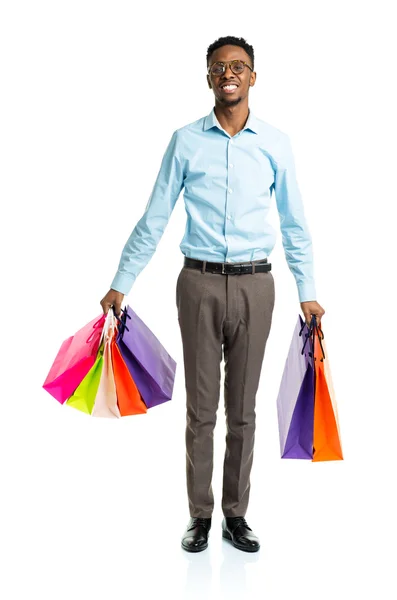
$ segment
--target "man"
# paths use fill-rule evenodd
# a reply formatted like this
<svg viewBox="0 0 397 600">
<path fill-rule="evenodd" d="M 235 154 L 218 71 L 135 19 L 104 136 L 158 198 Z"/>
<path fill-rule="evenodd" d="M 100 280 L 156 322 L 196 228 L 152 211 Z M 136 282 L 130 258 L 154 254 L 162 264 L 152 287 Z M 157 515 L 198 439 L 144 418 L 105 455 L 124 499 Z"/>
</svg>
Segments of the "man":
<svg viewBox="0 0 397 600">
<path fill-rule="evenodd" d="M 183 346 L 186 394 L 186 472 L 190 520 L 182 539 L 182 548 L 195 553 L 207 548 L 214 501 L 212 486 L 213 454 L 213 434 L 219 400 L 222 351 L 225 364 L 224 398 L 227 430 L 223 477 L 222 512 L 222 535 L 237 548 L 246 551 L 257 551 L 261 545 L 245 519 L 249 497 L 255 426 L 255 402 L 265 348 L 270 329 L 275 298 L 274 280 L 267 259 L 274 246 L 276 233 L 265 220 L 274 193 L 280 218 L 283 244 L 288 265 L 296 280 L 301 309 L 308 324 L 314 314 L 319 324 L 325 311 L 317 302 L 313 272 L 312 244 L 296 179 L 294 161 L 288 135 L 255 116 L 248 107 L 248 94 L 256 79 L 253 48 L 243 38 L 221 37 L 207 48 L 207 82 L 215 97 L 215 107 L 208 115 L 174 131 L 162 161 L 159 173 L 144 213 L 124 247 L 118 269 L 109 291 L 101 302 L 105 314 L 112 305 L 119 315 L 124 294 L 128 294 L 136 278 L 153 255 L 183 187 L 187 219 L 186 229 L 180 248 L 185 258 L 176 286 L 176 301 Z"/>
</svg>

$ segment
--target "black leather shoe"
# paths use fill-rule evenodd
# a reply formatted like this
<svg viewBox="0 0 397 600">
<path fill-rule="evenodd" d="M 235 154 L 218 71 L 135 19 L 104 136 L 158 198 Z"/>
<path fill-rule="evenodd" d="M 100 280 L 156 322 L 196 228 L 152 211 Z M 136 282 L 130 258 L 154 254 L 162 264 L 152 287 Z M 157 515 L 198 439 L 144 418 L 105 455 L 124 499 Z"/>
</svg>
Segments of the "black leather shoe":
<svg viewBox="0 0 397 600">
<path fill-rule="evenodd" d="M 184 549 L 190 552 L 198 552 L 208 548 L 208 541 L 209 531 L 211 527 L 211 518 L 191 517 L 187 528 L 183 536 L 181 544 Z"/>
<path fill-rule="evenodd" d="M 249 552 L 259 551 L 260 545 L 258 537 L 253 534 L 244 517 L 225 517 L 222 522 L 222 537 L 231 541 L 235 547 L 241 550 Z"/>
</svg>

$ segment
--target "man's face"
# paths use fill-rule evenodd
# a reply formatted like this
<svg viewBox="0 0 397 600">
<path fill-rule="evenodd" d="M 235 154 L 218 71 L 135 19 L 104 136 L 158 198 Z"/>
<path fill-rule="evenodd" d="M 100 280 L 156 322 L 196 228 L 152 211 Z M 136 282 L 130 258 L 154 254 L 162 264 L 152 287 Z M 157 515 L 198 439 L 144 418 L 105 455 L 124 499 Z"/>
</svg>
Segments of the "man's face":
<svg viewBox="0 0 397 600">
<path fill-rule="evenodd" d="M 218 76 L 211 73 L 206 77 L 210 88 L 212 88 L 217 101 L 226 106 L 233 106 L 239 104 L 242 100 L 248 96 L 249 87 L 255 84 L 256 73 L 251 71 L 246 65 L 242 73 L 236 74 L 232 72 L 228 64 L 225 72 Z M 218 61 L 226 63 L 236 59 L 245 61 L 252 67 L 251 59 L 244 49 L 238 46 L 230 45 L 225 45 L 213 52 L 209 59 L 209 66 Z M 221 87 L 228 83 L 237 85 L 236 90 L 228 92 Z"/>
</svg>

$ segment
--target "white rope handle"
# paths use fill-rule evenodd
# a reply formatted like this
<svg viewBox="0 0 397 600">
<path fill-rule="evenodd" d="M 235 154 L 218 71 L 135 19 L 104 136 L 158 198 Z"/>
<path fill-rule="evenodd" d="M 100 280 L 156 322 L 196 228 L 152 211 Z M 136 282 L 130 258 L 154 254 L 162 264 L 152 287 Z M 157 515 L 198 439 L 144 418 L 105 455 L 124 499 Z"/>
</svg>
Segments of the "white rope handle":
<svg viewBox="0 0 397 600">
<path fill-rule="evenodd" d="M 102 331 L 99 346 L 101 346 L 103 340 L 107 341 L 110 333 L 110 337 L 112 337 L 116 326 L 116 321 L 113 309 L 114 308 L 110 307 L 106 315 L 106 317 Z"/>
</svg>

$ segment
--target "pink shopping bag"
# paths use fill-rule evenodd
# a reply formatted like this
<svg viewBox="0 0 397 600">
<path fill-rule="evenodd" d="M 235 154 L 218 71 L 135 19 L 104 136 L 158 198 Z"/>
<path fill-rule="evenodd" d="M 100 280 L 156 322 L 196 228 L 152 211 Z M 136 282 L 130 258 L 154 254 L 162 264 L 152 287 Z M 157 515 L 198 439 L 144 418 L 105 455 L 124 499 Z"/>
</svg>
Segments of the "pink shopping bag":
<svg viewBox="0 0 397 600">
<path fill-rule="evenodd" d="M 64 341 L 61 346 L 50 370 L 42 387 L 52 395 L 57 400 L 62 404 L 70 397 L 87 374 L 94 364 L 100 344 L 102 339 L 106 315 L 102 314 L 91 321 L 75 334 Z"/>
</svg>

